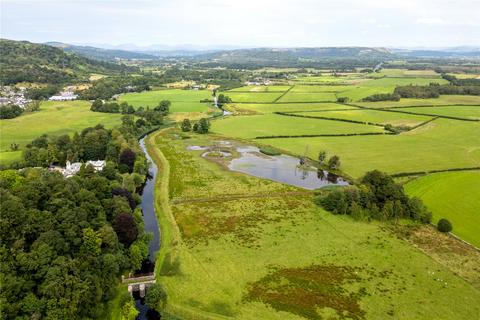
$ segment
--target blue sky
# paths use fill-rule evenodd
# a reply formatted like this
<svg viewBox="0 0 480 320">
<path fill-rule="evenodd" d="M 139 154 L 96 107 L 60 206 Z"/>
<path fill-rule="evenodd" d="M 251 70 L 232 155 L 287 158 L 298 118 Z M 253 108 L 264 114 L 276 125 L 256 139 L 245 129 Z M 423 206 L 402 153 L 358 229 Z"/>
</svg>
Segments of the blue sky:
<svg viewBox="0 0 480 320">
<path fill-rule="evenodd" d="M 144 46 L 155 44 L 172 45 L 192 44 L 205 47 L 214 45 L 295 47 L 300 46 L 349 46 L 353 45 L 403 47 L 434 47 L 468 45 L 480 46 L 480 0 L 288 0 L 156 0 L 37 0 L 1 0 L 1 38 L 29 40 L 35 42 L 57 41 L 80 44 L 108 44 L 115 45 L 129 43 Z"/>
</svg>

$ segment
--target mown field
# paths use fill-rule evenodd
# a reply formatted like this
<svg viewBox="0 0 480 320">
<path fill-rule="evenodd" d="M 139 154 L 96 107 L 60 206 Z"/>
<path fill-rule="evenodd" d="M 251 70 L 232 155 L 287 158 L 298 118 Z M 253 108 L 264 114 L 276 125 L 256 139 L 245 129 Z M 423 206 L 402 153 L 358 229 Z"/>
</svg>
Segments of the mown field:
<svg viewBox="0 0 480 320">
<path fill-rule="evenodd" d="M 212 128 L 212 132 L 234 137 L 239 138 L 253 138 L 261 136 L 286 136 L 331 134 L 358 133 L 380 133 L 385 132 L 382 127 L 374 126 L 369 126 L 353 123 L 343 122 L 341 123 L 327 120 L 291 117 L 273 114 L 266 114 L 264 115 L 255 115 L 240 117 L 232 117 L 213 122 Z"/>
<path fill-rule="evenodd" d="M 166 288 L 168 295 L 167 311 L 186 318 L 207 319 L 474 319 L 480 312 L 477 302 L 480 298 L 478 275 L 471 271 L 469 282 L 454 274 L 444 260 L 435 260 L 395 235 L 389 227 L 378 223 L 356 222 L 345 216 L 335 216 L 315 206 L 310 192 L 285 185 L 226 170 L 222 161 L 217 163 L 201 157 L 202 151 L 188 151 L 186 146 L 197 145 L 202 146 L 214 144 L 215 137 L 190 134 L 183 139 L 175 129 L 152 134 L 148 142 L 149 149 L 160 166 L 156 197 L 158 214 L 162 227 L 162 250 L 159 256 L 158 281 Z M 447 255 L 452 263 L 467 259 L 477 269 L 479 260 L 467 250 Z"/>
<path fill-rule="evenodd" d="M 72 134 L 76 131 L 80 131 L 87 127 L 102 124 L 106 127 L 110 128 L 120 124 L 122 115 L 94 112 L 90 111 L 91 102 L 85 101 L 55 102 L 41 102 L 40 111 L 32 113 L 28 113 L 16 118 L 0 120 L 0 163 L 5 164 L 21 159 L 21 149 L 35 138 L 43 134 L 53 135 Z M 20 147 L 20 151 L 10 152 L 10 147 L 11 143 L 17 143 Z"/>
<path fill-rule="evenodd" d="M 121 102 L 124 101 L 136 107 L 148 107 L 152 108 L 158 105 L 161 100 L 169 100 L 172 104 L 169 111 L 173 113 L 199 112 L 207 112 L 209 108 L 208 104 L 199 101 L 206 99 L 212 100 L 212 94 L 210 90 L 193 90 L 171 89 L 166 89 L 164 90 L 155 90 L 138 93 L 128 93 L 120 96 L 118 100 Z"/>
<path fill-rule="evenodd" d="M 439 173 L 421 177 L 409 182 L 405 186 L 405 190 L 411 195 L 420 197 L 432 212 L 435 222 L 444 217 L 453 223 L 453 233 L 476 246 L 480 248 L 480 234 L 479 230 L 480 222 L 480 171 L 474 172 L 457 172 Z"/>
</svg>

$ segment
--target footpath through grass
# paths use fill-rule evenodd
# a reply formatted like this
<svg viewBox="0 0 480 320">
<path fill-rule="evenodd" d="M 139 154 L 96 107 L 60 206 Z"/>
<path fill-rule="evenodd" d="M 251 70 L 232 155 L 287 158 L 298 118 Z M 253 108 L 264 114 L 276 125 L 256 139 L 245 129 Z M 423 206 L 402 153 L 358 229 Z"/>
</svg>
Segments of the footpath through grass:
<svg viewBox="0 0 480 320">
<path fill-rule="evenodd" d="M 203 146 L 221 143 L 214 140 L 226 138 L 181 133 L 171 128 L 151 135 L 147 143 L 156 162 L 160 165 L 156 193 L 156 205 L 162 232 L 162 247 L 157 264 L 158 281 L 164 285 L 169 296 L 167 311 L 188 319 L 310 319 L 339 318 L 364 319 L 473 319 L 480 313 L 480 291 L 439 263 L 395 236 L 378 223 L 355 222 L 348 217 L 332 215 L 315 206 L 310 192 L 270 181 L 228 171 L 223 160 L 208 160 L 201 156 L 203 151 L 188 151 L 187 146 Z M 461 255 L 451 259 L 463 259 Z M 201 202 L 191 199 L 203 198 Z"/>
<path fill-rule="evenodd" d="M 453 233 L 465 240 L 480 248 L 480 171 L 474 171 L 470 172 L 450 172 L 433 174 L 415 179 L 406 184 L 405 188 L 408 194 L 420 197 L 432 212 L 435 224 L 440 218 L 445 218 L 452 222 L 453 226 Z"/>
</svg>

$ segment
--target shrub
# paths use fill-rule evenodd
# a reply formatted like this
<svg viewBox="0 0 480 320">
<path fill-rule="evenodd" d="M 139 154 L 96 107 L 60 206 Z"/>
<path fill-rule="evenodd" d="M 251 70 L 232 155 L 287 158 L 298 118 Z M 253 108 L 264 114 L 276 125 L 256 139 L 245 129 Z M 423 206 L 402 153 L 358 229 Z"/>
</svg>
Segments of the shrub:
<svg viewBox="0 0 480 320">
<path fill-rule="evenodd" d="M 138 235 L 138 229 L 135 222 L 133 217 L 129 214 L 119 214 L 115 219 L 113 224 L 113 228 L 116 233 L 118 237 L 119 241 L 128 247 L 135 241 Z"/>
<path fill-rule="evenodd" d="M 259 149 L 260 152 L 267 155 L 274 156 L 281 155 L 281 152 L 274 148 L 267 146 Z"/>
<path fill-rule="evenodd" d="M 189 119 L 185 119 L 182 121 L 181 128 L 183 132 L 187 132 L 191 131 L 192 127 L 191 123 Z"/>
<path fill-rule="evenodd" d="M 166 304 L 167 300 L 167 295 L 165 291 L 161 285 L 159 284 L 154 284 L 148 288 L 147 293 L 145 298 L 145 302 L 147 306 L 158 311 L 162 311 L 164 308 Z"/>
<path fill-rule="evenodd" d="M 449 220 L 445 219 L 440 219 L 437 224 L 437 227 L 440 232 L 445 232 L 443 233 L 451 232 L 453 228 L 452 225 Z"/>
</svg>

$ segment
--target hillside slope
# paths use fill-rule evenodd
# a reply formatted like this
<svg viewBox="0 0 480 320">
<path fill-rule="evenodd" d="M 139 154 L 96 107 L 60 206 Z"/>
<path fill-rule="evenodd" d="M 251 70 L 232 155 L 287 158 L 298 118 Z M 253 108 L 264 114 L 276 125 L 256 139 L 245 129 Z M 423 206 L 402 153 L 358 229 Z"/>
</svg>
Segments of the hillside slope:
<svg viewBox="0 0 480 320">
<path fill-rule="evenodd" d="M 118 59 L 156 59 L 157 57 L 150 54 L 131 51 L 112 49 L 106 49 L 89 46 L 80 46 L 68 44 L 57 42 L 48 42 L 44 44 L 59 48 L 66 52 L 72 53 L 91 59 L 106 61 L 112 61 Z"/>
<path fill-rule="evenodd" d="M 24 81 L 29 82 L 52 83 L 62 83 L 86 79 L 90 73 L 118 74 L 127 71 L 134 71 L 135 69 L 124 65 L 93 60 L 78 56 L 74 54 L 66 53 L 61 49 L 46 45 L 40 44 L 36 44 L 25 41 L 16 41 L 4 39 L 0 39 L 0 65 L 1 75 L 0 82 L 4 85 L 9 85 Z"/>
</svg>

